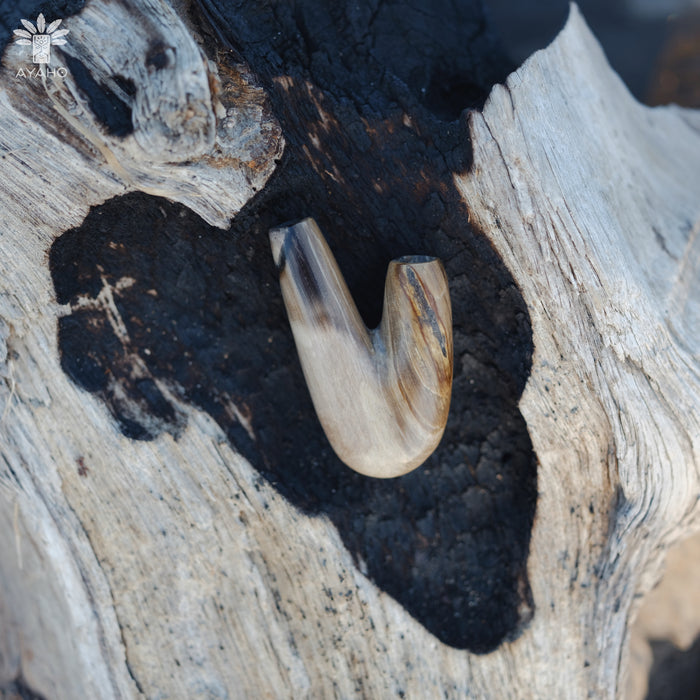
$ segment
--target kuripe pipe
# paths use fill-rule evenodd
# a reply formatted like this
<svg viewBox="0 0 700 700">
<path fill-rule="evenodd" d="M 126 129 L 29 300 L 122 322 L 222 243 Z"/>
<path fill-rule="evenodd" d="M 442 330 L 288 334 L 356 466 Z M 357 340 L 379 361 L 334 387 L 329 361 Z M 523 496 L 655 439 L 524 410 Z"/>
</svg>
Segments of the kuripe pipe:
<svg viewBox="0 0 700 700">
<path fill-rule="evenodd" d="M 283 297 L 306 382 L 318 417 L 334 451 L 347 466 L 364 475 L 382 478 L 401 476 L 421 465 L 438 445 L 444 431 L 449 409 L 453 370 L 452 319 L 447 277 L 439 259 L 422 256 L 408 256 L 391 262 L 387 272 L 382 320 L 377 329 L 368 330 L 362 321 L 335 260 L 316 222 L 310 218 L 269 231 L 273 256 L 279 272 Z"/>
</svg>

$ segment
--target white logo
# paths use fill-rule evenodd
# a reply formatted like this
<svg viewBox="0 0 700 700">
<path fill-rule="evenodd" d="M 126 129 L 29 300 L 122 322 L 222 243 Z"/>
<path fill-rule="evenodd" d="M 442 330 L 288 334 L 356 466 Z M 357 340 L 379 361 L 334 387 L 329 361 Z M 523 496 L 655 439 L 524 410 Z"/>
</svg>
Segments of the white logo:
<svg viewBox="0 0 700 700">
<path fill-rule="evenodd" d="M 32 46 L 32 61 L 36 64 L 49 64 L 51 56 L 50 51 L 51 45 L 66 45 L 66 41 L 63 37 L 69 33 L 68 29 L 57 30 L 63 19 L 54 20 L 47 27 L 43 13 L 37 16 L 36 26 L 26 19 L 20 20 L 25 29 L 14 29 L 15 43 Z"/>
</svg>

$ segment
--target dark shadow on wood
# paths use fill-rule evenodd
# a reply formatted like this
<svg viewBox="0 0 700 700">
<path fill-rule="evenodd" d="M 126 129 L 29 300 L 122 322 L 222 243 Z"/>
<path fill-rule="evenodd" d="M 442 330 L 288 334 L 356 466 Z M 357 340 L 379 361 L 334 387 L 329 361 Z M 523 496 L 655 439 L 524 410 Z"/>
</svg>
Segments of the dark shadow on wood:
<svg viewBox="0 0 700 700">
<path fill-rule="evenodd" d="M 700 695 L 700 636 L 688 650 L 682 651 L 669 642 L 651 642 L 654 660 L 650 673 L 647 700 L 696 700 Z"/>
</svg>

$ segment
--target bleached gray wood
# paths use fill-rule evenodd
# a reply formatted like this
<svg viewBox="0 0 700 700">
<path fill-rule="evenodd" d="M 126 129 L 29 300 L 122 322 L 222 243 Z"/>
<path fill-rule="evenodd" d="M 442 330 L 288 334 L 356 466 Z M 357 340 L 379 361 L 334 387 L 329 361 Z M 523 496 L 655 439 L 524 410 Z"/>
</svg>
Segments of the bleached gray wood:
<svg viewBox="0 0 700 700">
<path fill-rule="evenodd" d="M 90 202 L 133 188 L 185 203 L 209 222 L 222 227 L 268 179 L 284 146 L 278 125 L 268 110 L 264 91 L 256 85 L 245 66 L 228 66 L 219 71 L 214 62 L 208 60 L 188 29 L 168 3 L 158 0 L 139 0 L 135 2 L 95 2 L 60 25 L 70 30 L 65 45 L 53 50 L 51 64 L 43 69 L 47 77 L 35 77 L 28 47 L 10 43 L 5 52 L 0 80 L 4 88 L 1 98 L 0 134 L 9 146 L 3 166 L 7 188 L 18 188 L 13 201 L 23 204 L 27 196 L 27 169 L 43 172 L 42 188 L 50 184 L 59 192 L 71 192 L 69 185 L 82 188 L 72 194 L 72 202 Z M 94 118 L 85 94 L 76 83 L 61 51 L 80 60 L 99 87 L 111 91 L 132 109 L 133 134 L 116 136 Z"/>
<path fill-rule="evenodd" d="M 697 527 L 700 452 L 700 137 L 690 125 L 698 116 L 675 107 L 648 109 L 636 103 L 607 63 L 575 8 L 563 33 L 546 51 L 535 55 L 501 87 L 495 87 L 482 114 L 470 115 L 475 157 L 471 173 L 456 180 L 470 206 L 474 222 L 485 229 L 513 273 L 529 306 L 535 345 L 532 373 L 520 404 L 538 457 L 539 500 L 529 565 L 537 611 L 531 633 L 568 672 L 550 677 L 552 697 L 608 697 L 623 687 L 629 624 L 639 597 L 656 579 L 665 549 L 674 538 Z M 526 634 L 515 645 L 528 644 Z"/>
<path fill-rule="evenodd" d="M 177 442 L 167 435 L 147 444 L 122 437 L 98 400 L 72 385 L 59 366 L 55 319 L 68 310 L 55 303 L 45 255 L 57 235 L 82 221 L 90 206 L 132 188 L 162 193 L 190 206 L 212 223 L 223 226 L 270 174 L 283 144 L 274 123 L 264 116 L 264 95 L 244 107 L 250 127 L 243 135 L 222 131 L 223 114 L 204 88 L 208 65 L 184 23 L 164 3 L 142 3 L 138 23 L 122 4 L 95 1 L 65 23 L 76 38 L 72 51 L 108 76 L 121 69 L 140 82 L 144 47 L 138 32 L 175 32 L 192 66 L 202 128 L 186 135 L 181 153 L 155 122 L 144 121 L 123 146 L 93 123 L 74 86 L 15 79 L 24 47 L 7 47 L 0 76 L 0 376 L 0 687 L 18 677 L 47 698 L 395 697 L 401 690 L 407 698 L 613 698 L 624 688 L 628 630 L 638 597 L 656 580 L 665 550 L 674 538 L 697 529 L 700 455 L 700 191 L 700 115 L 676 108 L 644 109 L 629 96 L 575 8 L 561 35 L 494 90 L 483 112 L 468 115 L 475 161 L 470 173 L 455 175 L 473 220 L 493 242 L 522 290 L 531 314 L 536 356 L 521 406 L 538 458 L 538 506 L 528 566 L 536 610 L 528 630 L 490 655 L 477 656 L 443 646 L 357 570 L 330 521 L 300 515 L 233 450 L 212 420 L 188 407 L 189 427 Z M 270 147 L 263 170 L 235 169 L 242 140 L 249 135 Z M 166 91 L 176 112 L 183 76 L 173 75 L 151 89 Z M 117 49 L 100 32 L 109 24 Z M 215 167 L 229 153 L 229 169 Z"/>
</svg>

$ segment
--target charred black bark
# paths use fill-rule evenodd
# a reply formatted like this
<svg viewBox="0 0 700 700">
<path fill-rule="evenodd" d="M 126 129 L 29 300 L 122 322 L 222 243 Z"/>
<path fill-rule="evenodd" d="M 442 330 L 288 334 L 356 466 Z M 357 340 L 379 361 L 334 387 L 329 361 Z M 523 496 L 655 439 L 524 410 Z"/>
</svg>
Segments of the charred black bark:
<svg viewBox="0 0 700 700">
<path fill-rule="evenodd" d="M 453 173 L 469 168 L 471 157 L 463 109 L 481 105 L 494 81 L 503 79 L 509 67 L 488 30 L 480 2 L 388 2 L 347 4 L 313 0 L 283 3 L 207 2 L 202 5 L 211 42 L 246 59 L 268 89 L 288 147 L 269 185 L 239 213 L 228 232 L 213 229 L 184 207 L 142 194 L 130 194 L 93 209 L 81 227 L 65 233 L 52 247 L 50 263 L 59 303 L 75 303 L 80 295 L 96 301 L 59 321 L 63 369 L 80 385 L 101 395 L 127 435 L 148 440 L 166 429 L 177 435 L 186 420 L 171 404 L 162 386 L 213 415 L 235 445 L 287 498 L 309 513 L 327 513 L 366 574 L 444 643 L 478 652 L 488 651 L 517 632 L 532 610 L 525 568 L 536 497 L 536 465 L 526 427 L 517 407 L 530 367 L 532 344 L 528 313 L 515 284 L 484 236 L 468 227 L 468 212 L 453 184 Z M 368 325 L 379 322 L 386 264 L 405 253 L 442 257 L 450 280 L 454 316 L 455 378 L 450 418 L 442 444 L 424 467 L 397 480 L 381 481 L 356 475 L 336 460 L 320 428 L 307 393 L 284 312 L 267 237 L 268 228 L 305 215 L 315 217 L 327 237 Z M 110 294 L 125 327 L 117 328 L 104 307 Z"/>
</svg>

